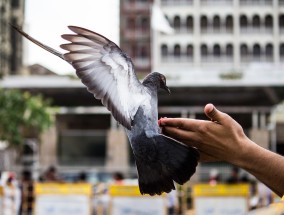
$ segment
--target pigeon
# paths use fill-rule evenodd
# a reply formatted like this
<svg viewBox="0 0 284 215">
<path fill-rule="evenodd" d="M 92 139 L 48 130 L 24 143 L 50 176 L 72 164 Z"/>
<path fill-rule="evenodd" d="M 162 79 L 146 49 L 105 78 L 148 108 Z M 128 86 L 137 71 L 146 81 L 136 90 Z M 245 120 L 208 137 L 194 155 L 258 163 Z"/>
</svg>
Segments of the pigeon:
<svg viewBox="0 0 284 215">
<path fill-rule="evenodd" d="M 139 189 L 141 194 L 160 195 L 165 192 L 168 193 L 175 188 L 175 182 L 181 185 L 188 181 L 195 172 L 199 157 L 199 153 L 196 148 L 188 146 L 162 133 L 158 123 L 158 90 L 162 89 L 170 93 L 170 91 L 166 84 L 166 80 L 165 76 L 157 72 L 150 73 L 145 77 L 141 83 L 136 76 L 131 58 L 125 53 L 113 42 L 102 35 L 81 27 L 71 26 L 67 26 L 73 34 L 63 34 L 62 38 L 69 42 L 60 46 L 60 47 L 68 52 L 63 54 L 56 50 L 45 45 L 27 34 L 17 26 L 11 26 L 15 29 L 22 35 L 44 49 L 66 61 L 72 65 L 76 71 L 76 74 L 89 92 L 93 94 L 96 99 L 101 100 L 102 104 L 109 110 L 116 121 L 124 127 L 130 143 L 134 156 L 137 168 Z"/>
</svg>

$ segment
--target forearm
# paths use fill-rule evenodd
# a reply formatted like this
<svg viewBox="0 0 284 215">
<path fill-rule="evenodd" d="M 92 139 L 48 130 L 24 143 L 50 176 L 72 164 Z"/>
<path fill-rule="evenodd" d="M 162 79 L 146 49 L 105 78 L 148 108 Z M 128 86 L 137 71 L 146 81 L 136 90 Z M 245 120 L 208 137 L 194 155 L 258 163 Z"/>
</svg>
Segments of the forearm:
<svg viewBox="0 0 284 215">
<path fill-rule="evenodd" d="M 259 180 L 265 184 L 278 195 L 282 197 L 284 193 L 284 157 L 263 148 L 259 146 L 253 142 L 247 139 L 247 143 L 242 145 L 246 147 L 241 150 L 240 157 L 236 160 L 234 164 L 244 169 L 253 175 Z"/>
</svg>

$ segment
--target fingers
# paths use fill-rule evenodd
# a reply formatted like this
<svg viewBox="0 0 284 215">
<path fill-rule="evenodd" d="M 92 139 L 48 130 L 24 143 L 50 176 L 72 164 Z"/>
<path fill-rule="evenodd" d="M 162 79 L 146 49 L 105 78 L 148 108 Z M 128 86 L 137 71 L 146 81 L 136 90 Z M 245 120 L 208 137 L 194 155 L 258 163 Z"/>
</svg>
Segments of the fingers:
<svg viewBox="0 0 284 215">
<path fill-rule="evenodd" d="M 196 147 L 195 135 L 194 133 L 190 131 L 186 131 L 178 128 L 172 127 L 163 127 L 162 131 L 163 133 L 164 134 L 173 138 L 187 145 L 191 146 Z"/>
<path fill-rule="evenodd" d="M 162 127 L 173 127 L 182 129 L 191 131 L 195 130 L 196 127 L 198 127 L 200 122 L 196 122 L 198 121 L 192 119 L 178 118 L 161 118 L 159 121 L 159 125 Z"/>
<path fill-rule="evenodd" d="M 207 104 L 204 109 L 204 113 L 208 116 L 207 117 L 211 119 L 212 121 L 217 122 L 221 124 L 223 124 L 224 121 L 226 121 L 227 116 L 228 115 L 216 109 L 216 107 L 212 104 Z"/>
</svg>

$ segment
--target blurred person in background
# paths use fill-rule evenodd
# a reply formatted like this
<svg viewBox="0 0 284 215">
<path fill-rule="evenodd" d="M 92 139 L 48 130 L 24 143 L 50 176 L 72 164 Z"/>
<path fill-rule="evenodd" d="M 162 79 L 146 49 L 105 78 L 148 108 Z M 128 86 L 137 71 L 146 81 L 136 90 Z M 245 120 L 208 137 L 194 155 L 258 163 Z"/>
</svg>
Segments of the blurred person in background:
<svg viewBox="0 0 284 215">
<path fill-rule="evenodd" d="M 216 185 L 220 182 L 220 176 L 219 171 L 215 168 L 213 169 L 211 169 L 209 175 L 209 184 L 213 186 Z"/>
<path fill-rule="evenodd" d="M 124 177 L 122 173 L 120 172 L 115 172 L 113 175 L 113 183 L 119 185 L 123 184 Z"/>
<path fill-rule="evenodd" d="M 21 202 L 20 211 L 20 215 L 32 215 L 34 202 L 34 181 L 33 181 L 31 172 L 27 170 L 24 170 L 22 173 L 22 178 L 20 186 L 21 194 Z"/>
<path fill-rule="evenodd" d="M 79 183 L 83 183 L 87 182 L 87 176 L 86 172 L 81 172 L 80 174 L 79 172 L 78 181 Z"/>
<path fill-rule="evenodd" d="M 44 179 L 44 182 L 60 182 L 60 178 L 59 180 L 57 173 L 57 169 L 53 166 L 50 166 L 45 173 L 44 177 L 43 181 Z"/>
<path fill-rule="evenodd" d="M 240 178 L 239 173 L 240 172 L 239 168 L 234 166 L 234 167 L 231 168 L 231 173 L 229 177 L 226 181 L 227 183 L 232 184 L 238 183 L 240 182 Z"/>
<path fill-rule="evenodd" d="M 168 215 L 175 215 L 179 214 L 179 205 L 178 194 L 177 190 L 172 190 L 171 192 L 167 193 L 167 203 L 168 211 Z"/>
<path fill-rule="evenodd" d="M 4 210 L 4 214 L 8 214 L 12 213 L 14 215 L 19 214 L 20 210 L 21 197 L 21 193 L 19 185 L 17 178 L 17 176 L 15 172 L 8 172 L 8 176 L 5 184 L 3 185 L 4 189 L 4 206 L 5 204 Z"/>
</svg>

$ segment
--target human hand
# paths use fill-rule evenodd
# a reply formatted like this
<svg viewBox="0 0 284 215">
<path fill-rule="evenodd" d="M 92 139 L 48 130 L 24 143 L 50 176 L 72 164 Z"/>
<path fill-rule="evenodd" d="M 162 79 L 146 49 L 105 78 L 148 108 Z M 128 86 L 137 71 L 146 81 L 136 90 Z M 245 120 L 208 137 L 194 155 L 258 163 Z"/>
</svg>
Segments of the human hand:
<svg viewBox="0 0 284 215">
<path fill-rule="evenodd" d="M 236 165 L 245 151 L 244 143 L 251 142 L 245 135 L 241 126 L 228 115 L 218 110 L 211 104 L 207 104 L 204 109 L 204 112 L 211 121 L 191 119 L 181 118 L 163 118 L 159 121 L 163 133 L 186 144 L 197 148 L 200 153 L 200 161 L 204 162 L 209 161 L 225 161 Z"/>
</svg>

